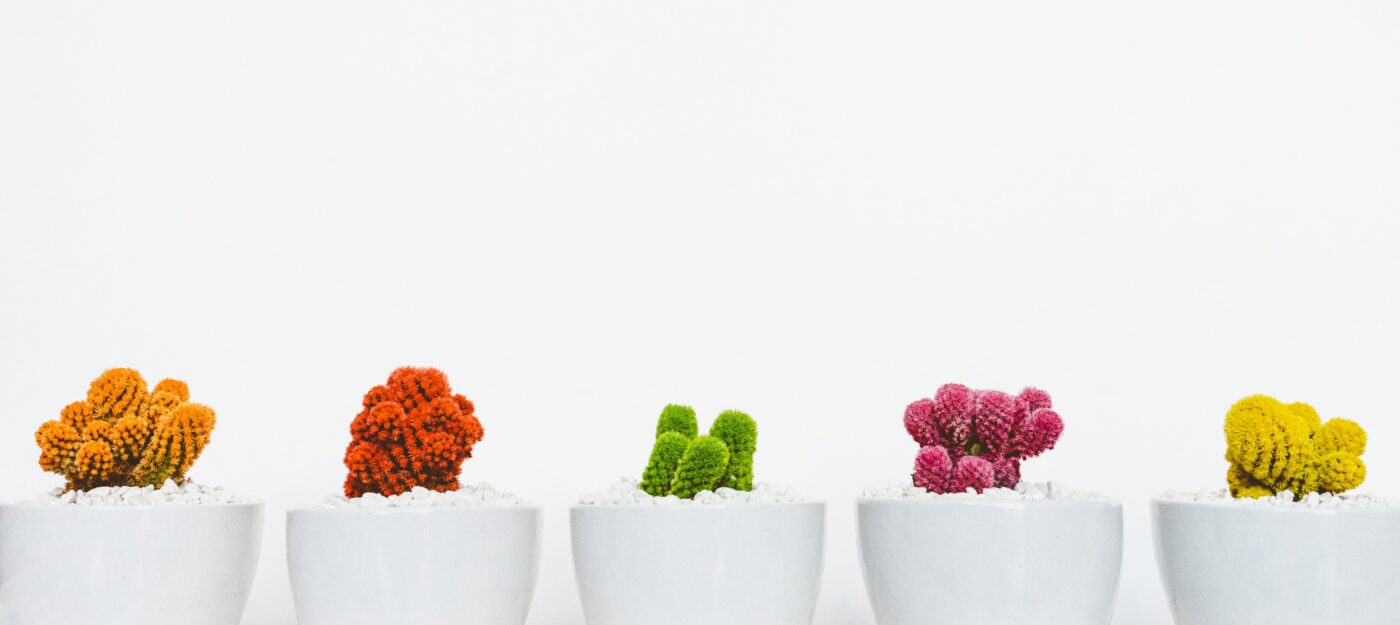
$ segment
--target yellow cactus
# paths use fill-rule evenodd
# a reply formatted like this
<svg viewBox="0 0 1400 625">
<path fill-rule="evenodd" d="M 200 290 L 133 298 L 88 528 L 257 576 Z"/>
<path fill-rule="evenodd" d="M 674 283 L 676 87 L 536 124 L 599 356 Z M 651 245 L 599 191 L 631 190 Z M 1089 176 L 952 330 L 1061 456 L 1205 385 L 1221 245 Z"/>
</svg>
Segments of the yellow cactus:
<svg viewBox="0 0 1400 625">
<path fill-rule="evenodd" d="M 67 480 L 66 488 L 84 490 L 101 486 L 158 486 L 168 479 L 181 481 L 209 441 L 215 422 L 215 412 L 207 406 L 189 403 L 189 388 L 183 381 L 164 379 L 148 392 L 144 380 L 136 370 L 111 368 L 91 383 L 86 401 L 75 402 L 63 408 L 58 419 L 43 423 L 34 436 L 41 451 L 39 462 L 41 469 L 63 475 Z"/>
<path fill-rule="evenodd" d="M 1365 467 L 1360 458 L 1366 443 L 1365 431 L 1354 422 L 1342 419 L 1331 419 L 1324 424 L 1313 407 L 1302 403 L 1284 404 L 1266 395 L 1255 395 L 1238 400 L 1227 413 L 1224 427 L 1227 443 L 1226 458 L 1231 464 L 1226 478 L 1232 495 L 1238 498 L 1257 498 L 1289 491 L 1298 499 L 1311 492 L 1344 492 L 1358 487 L 1365 479 Z"/>
<path fill-rule="evenodd" d="M 1323 456 L 1318 467 L 1319 479 L 1319 490 L 1326 492 L 1344 492 L 1359 487 L 1365 478 L 1366 472 L 1365 465 L 1357 455 L 1344 452 L 1334 452 Z"/>
<path fill-rule="evenodd" d="M 1313 438 L 1319 453 L 1326 454 L 1334 452 L 1344 452 L 1358 456 L 1364 453 L 1367 441 L 1366 433 L 1356 422 L 1337 418 L 1330 420 L 1325 426 L 1321 426 Z"/>
</svg>

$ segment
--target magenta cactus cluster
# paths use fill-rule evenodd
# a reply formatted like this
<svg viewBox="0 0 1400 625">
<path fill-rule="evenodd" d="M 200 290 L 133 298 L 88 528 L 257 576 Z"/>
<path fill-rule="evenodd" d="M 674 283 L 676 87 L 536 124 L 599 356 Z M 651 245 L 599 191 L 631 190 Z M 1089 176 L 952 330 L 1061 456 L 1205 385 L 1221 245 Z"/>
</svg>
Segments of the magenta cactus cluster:
<svg viewBox="0 0 1400 625">
<path fill-rule="evenodd" d="M 974 390 L 960 384 L 944 384 L 931 399 L 921 399 L 907 406 L 904 418 L 906 429 L 921 447 L 916 456 L 913 477 L 914 484 L 930 492 L 941 493 L 963 492 L 970 488 L 979 493 L 990 487 L 1013 488 L 1020 480 L 1020 465 L 1023 460 L 1037 456 L 1054 447 L 1063 429 L 1063 421 L 1053 410 L 1050 395 L 1044 391 L 1027 387 L 1017 396 L 993 390 Z"/>
</svg>

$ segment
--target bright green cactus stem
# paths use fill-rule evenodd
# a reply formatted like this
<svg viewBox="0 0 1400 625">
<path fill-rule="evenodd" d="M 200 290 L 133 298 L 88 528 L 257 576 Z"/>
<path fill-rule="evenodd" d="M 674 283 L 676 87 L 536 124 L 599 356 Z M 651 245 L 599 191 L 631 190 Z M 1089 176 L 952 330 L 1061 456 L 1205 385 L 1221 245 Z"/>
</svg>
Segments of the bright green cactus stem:
<svg viewBox="0 0 1400 625">
<path fill-rule="evenodd" d="M 708 435 L 699 437 L 689 442 L 680 460 L 675 477 L 671 485 L 671 494 L 684 499 L 692 498 L 701 491 L 715 489 L 724 477 L 730 458 L 730 451 L 721 439 Z"/>
<path fill-rule="evenodd" d="M 678 433 L 689 439 L 694 439 L 698 434 L 698 425 L 695 411 L 692 407 L 675 404 L 669 404 L 663 410 L 658 421 L 656 435 L 659 439 L 666 432 Z"/>
<path fill-rule="evenodd" d="M 757 429 L 755 421 L 746 414 L 738 411 L 726 411 L 717 417 L 706 436 L 697 436 L 699 430 L 695 412 L 690 406 L 671 404 L 664 408 L 658 420 L 655 443 L 640 485 L 640 489 L 654 496 L 673 496 L 688 499 L 703 491 L 713 491 L 722 487 L 748 491 L 753 489 L 753 456 L 756 449 Z"/>
<path fill-rule="evenodd" d="M 729 410 L 720 414 L 711 426 L 709 434 L 725 443 L 730 455 L 726 471 L 719 485 L 741 491 L 751 491 L 753 487 L 753 456 L 756 450 L 757 429 L 756 422 L 745 413 L 733 410 Z"/>
<path fill-rule="evenodd" d="M 657 438 L 640 486 L 642 490 L 654 496 L 664 496 L 670 494 L 671 485 L 681 460 L 692 440 L 680 433 L 673 431 L 665 431 Z"/>
</svg>

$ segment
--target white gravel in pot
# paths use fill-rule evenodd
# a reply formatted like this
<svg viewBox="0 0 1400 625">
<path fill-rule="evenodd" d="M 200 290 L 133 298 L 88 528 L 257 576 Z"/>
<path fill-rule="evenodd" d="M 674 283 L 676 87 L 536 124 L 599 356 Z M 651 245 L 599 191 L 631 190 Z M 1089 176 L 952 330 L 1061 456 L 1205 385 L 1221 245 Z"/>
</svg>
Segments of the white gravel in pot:
<svg viewBox="0 0 1400 625">
<path fill-rule="evenodd" d="M 153 486 L 137 487 L 99 487 L 84 491 L 65 491 L 60 487 L 34 500 L 21 503 L 29 505 L 70 505 L 99 507 L 104 506 L 210 505 L 221 505 L 254 503 L 259 500 L 226 491 L 221 487 L 209 487 L 188 480 L 181 484 L 168 480 L 159 489 Z"/>
<path fill-rule="evenodd" d="M 596 506 L 664 506 L 791 503 L 808 501 L 789 487 L 781 487 L 758 482 L 752 491 L 739 491 L 723 487 L 713 491 L 708 490 L 697 493 L 693 499 L 682 499 L 673 495 L 658 497 L 651 495 L 640 489 L 638 479 L 622 478 L 606 491 L 582 495 L 577 502 L 581 505 Z"/>
<path fill-rule="evenodd" d="M 1306 508 L 1323 509 L 1362 508 L 1400 508 L 1400 501 L 1384 499 L 1368 493 L 1309 493 L 1301 500 L 1295 501 L 1295 495 L 1290 491 L 1285 491 L 1271 497 L 1238 499 L 1231 496 L 1227 489 L 1190 492 L 1167 491 L 1161 498 L 1169 501 L 1203 503 L 1231 504 L 1248 507 Z"/>
<path fill-rule="evenodd" d="M 531 503 L 513 494 L 498 491 L 490 484 L 482 482 L 475 485 L 461 485 L 457 491 L 440 492 L 421 487 L 416 487 L 409 491 L 398 495 L 384 496 L 377 493 L 367 493 L 361 497 L 349 498 L 343 495 L 328 496 L 319 504 L 319 508 L 402 508 L 482 506 L 508 506 L 529 505 Z"/>
<path fill-rule="evenodd" d="M 930 499 L 1014 500 L 1112 501 L 1110 497 L 1096 493 L 1070 489 L 1057 482 L 1023 482 L 1017 484 L 1014 489 L 1004 488 L 987 488 L 980 494 L 970 488 L 965 492 L 942 494 L 932 493 L 909 482 L 891 484 L 884 486 L 867 487 L 861 495 L 868 498 L 901 499 Z"/>
</svg>

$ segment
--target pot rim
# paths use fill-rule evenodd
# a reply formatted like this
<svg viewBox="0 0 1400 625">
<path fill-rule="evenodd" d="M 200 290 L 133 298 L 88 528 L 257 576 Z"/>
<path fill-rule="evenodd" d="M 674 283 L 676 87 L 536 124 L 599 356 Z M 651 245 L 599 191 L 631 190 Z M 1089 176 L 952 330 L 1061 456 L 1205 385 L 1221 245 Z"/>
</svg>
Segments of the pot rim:
<svg viewBox="0 0 1400 625">
<path fill-rule="evenodd" d="M 569 508 L 571 512 L 578 510 L 647 511 L 719 510 L 756 509 L 800 509 L 818 507 L 825 508 L 826 500 L 813 499 L 809 500 L 786 502 L 763 502 L 708 504 L 680 504 L 658 505 L 616 504 L 583 504 L 577 503 L 571 504 Z"/>
<path fill-rule="evenodd" d="M 290 507 L 286 510 L 287 514 L 339 514 L 352 515 L 357 513 L 367 515 L 421 515 L 439 512 L 455 511 L 463 513 L 517 510 L 532 511 L 543 511 L 542 504 L 531 502 L 519 504 L 481 504 L 459 505 L 377 507 L 353 506 L 323 507 L 318 504 L 309 504 Z"/>
<path fill-rule="evenodd" d="M 1014 507 L 1018 508 L 1035 507 L 1094 508 L 1105 507 L 1122 509 L 1123 505 L 1120 499 L 1086 499 L 1078 500 L 1054 499 L 969 498 L 965 497 L 951 498 L 936 497 L 918 498 L 908 498 L 857 496 L 856 505 L 924 506 L 931 507 Z"/>
<path fill-rule="evenodd" d="M 1225 511 L 1234 511 L 1244 513 L 1271 514 L 1313 514 L 1339 516 L 1344 515 L 1355 515 L 1378 514 L 1400 515 L 1400 505 L 1389 507 L 1330 507 L 1284 506 L 1240 503 L 1235 501 L 1193 501 L 1173 499 L 1158 494 L 1149 500 L 1153 506 L 1169 506 L 1192 507 Z"/>
<path fill-rule="evenodd" d="M 231 509 L 257 507 L 265 507 L 265 502 L 259 498 L 252 501 L 233 503 L 224 502 L 206 503 L 172 503 L 129 505 L 80 505 L 68 503 L 60 504 L 32 502 L 6 502 L 0 503 L 0 509 L 33 510 L 71 510 L 94 511 L 140 511 L 163 510 L 218 509 Z"/>
</svg>

